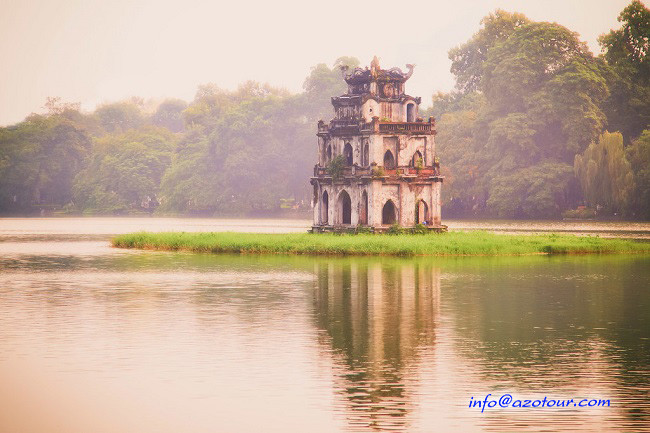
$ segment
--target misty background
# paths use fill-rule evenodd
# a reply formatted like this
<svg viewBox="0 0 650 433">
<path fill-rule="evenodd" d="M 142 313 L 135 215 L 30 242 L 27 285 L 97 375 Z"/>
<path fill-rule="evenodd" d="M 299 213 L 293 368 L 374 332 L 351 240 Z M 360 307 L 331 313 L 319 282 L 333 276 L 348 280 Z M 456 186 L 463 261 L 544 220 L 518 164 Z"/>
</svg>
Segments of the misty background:
<svg viewBox="0 0 650 433">
<path fill-rule="evenodd" d="M 0 16 L 0 52 L 5 60 L 0 78 L 0 142 L 0 211 L 4 214 L 106 214 L 169 213 L 195 215 L 261 215 L 309 208 L 310 190 L 308 180 L 316 159 L 315 122 L 332 118 L 330 97 L 346 92 L 337 66 L 365 66 L 376 53 L 383 67 L 418 65 L 406 88 L 409 94 L 423 97 L 423 106 L 438 119 L 437 145 L 446 180 L 443 190 L 444 216 L 478 216 L 514 218 L 603 217 L 649 218 L 650 190 L 649 76 L 648 55 L 649 12 L 643 3 L 563 1 L 537 2 L 502 1 L 426 2 L 409 4 L 328 2 L 317 7 L 299 2 L 221 4 L 140 2 L 71 2 L 57 4 L 9 2 Z"/>
</svg>

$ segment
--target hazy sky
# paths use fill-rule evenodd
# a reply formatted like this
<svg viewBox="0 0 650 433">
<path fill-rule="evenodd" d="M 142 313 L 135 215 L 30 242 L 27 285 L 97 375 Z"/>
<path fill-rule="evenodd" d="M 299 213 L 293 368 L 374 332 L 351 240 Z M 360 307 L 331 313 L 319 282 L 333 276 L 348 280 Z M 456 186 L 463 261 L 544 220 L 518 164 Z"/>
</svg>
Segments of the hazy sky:
<svg viewBox="0 0 650 433">
<path fill-rule="evenodd" d="M 480 19 L 497 8 L 522 12 L 535 21 L 554 21 L 578 32 L 594 52 L 598 53 L 597 36 L 619 26 L 616 18 L 630 0 L 467 0 L 383 1 L 327 0 L 315 2 L 286 0 L 267 1 L 249 0 L 212 1 L 116 0 L 2 0 L 0 17 L 0 125 L 18 122 L 31 112 L 41 112 L 47 96 L 59 96 L 68 102 L 81 102 L 84 108 L 92 109 L 98 104 L 134 96 L 149 98 L 177 97 L 191 101 L 199 84 L 212 82 L 224 88 L 234 89 L 241 82 L 251 79 L 298 91 L 313 65 L 324 62 L 330 64 L 341 55 L 357 56 L 366 65 L 376 53 L 384 67 L 416 65 L 415 73 L 407 84 L 408 93 L 423 98 L 424 105 L 429 105 L 432 92 L 450 90 L 455 82 L 449 71 L 448 49 L 464 42 L 478 30 Z"/>
</svg>

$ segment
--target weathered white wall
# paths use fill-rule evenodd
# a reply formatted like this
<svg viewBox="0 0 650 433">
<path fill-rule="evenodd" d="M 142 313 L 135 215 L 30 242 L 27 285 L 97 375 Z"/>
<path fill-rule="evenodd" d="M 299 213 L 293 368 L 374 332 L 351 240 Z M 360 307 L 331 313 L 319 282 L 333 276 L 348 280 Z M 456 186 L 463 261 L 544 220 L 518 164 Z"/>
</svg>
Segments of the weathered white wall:
<svg viewBox="0 0 650 433">
<path fill-rule="evenodd" d="M 366 187 L 362 185 L 353 184 L 351 185 L 338 184 L 328 185 L 320 185 L 318 199 L 318 203 L 315 207 L 314 216 L 314 225 L 318 225 L 323 224 L 323 220 L 320 215 L 323 211 L 323 193 L 326 191 L 329 197 L 328 216 L 328 225 L 342 225 L 342 209 L 340 205 L 339 200 L 343 191 L 349 194 L 351 202 L 351 225 L 355 226 L 359 224 L 362 200 L 362 194 Z M 370 204 L 370 191 L 368 194 Z"/>
<path fill-rule="evenodd" d="M 431 184 L 410 182 L 404 180 L 386 183 L 378 178 L 365 185 L 354 182 L 350 185 L 339 184 L 327 185 L 319 185 L 318 200 L 314 208 L 314 225 L 319 225 L 325 223 L 321 217 L 323 210 L 323 194 L 326 190 L 329 196 L 328 217 L 328 225 L 342 225 L 342 209 L 339 202 L 339 198 L 342 192 L 346 191 L 349 195 L 351 200 L 351 227 L 359 224 L 363 204 L 362 195 L 365 190 L 368 195 L 368 225 L 377 227 L 382 225 L 382 210 L 388 200 L 392 200 L 397 210 L 396 220 L 401 226 L 410 227 L 415 226 L 416 214 L 416 203 L 421 200 L 425 203 L 428 211 L 428 222 L 437 225 L 441 225 L 441 182 L 435 182 Z"/>
<path fill-rule="evenodd" d="M 427 142 L 426 137 L 420 136 L 413 137 L 412 136 L 400 135 L 400 153 L 398 159 L 398 164 L 401 166 L 408 166 L 410 163 L 412 158 L 416 151 L 418 151 L 423 155 L 425 165 L 430 165 L 430 159 L 427 159 L 426 154 Z"/>
<path fill-rule="evenodd" d="M 390 150 L 392 153 L 396 163 L 398 163 L 399 145 L 399 136 L 383 136 L 383 145 L 380 151 L 378 161 L 378 165 L 384 165 L 384 155 L 386 151 Z"/>
<path fill-rule="evenodd" d="M 368 99 L 362 106 L 361 110 L 361 114 L 365 122 L 371 122 L 374 116 L 380 117 L 380 112 L 379 103 L 373 99 Z"/>
<path fill-rule="evenodd" d="M 435 225 L 441 225 L 441 192 L 442 182 L 435 182 L 432 187 L 432 220 Z"/>
</svg>

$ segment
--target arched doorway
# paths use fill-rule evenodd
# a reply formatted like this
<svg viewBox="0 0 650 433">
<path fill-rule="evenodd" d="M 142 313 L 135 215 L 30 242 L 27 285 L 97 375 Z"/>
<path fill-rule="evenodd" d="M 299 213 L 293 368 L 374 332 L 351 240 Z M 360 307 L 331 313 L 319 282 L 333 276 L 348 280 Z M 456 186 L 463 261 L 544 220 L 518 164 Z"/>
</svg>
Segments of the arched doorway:
<svg viewBox="0 0 650 433">
<path fill-rule="evenodd" d="M 366 191 L 364 190 L 362 194 L 360 206 L 360 210 L 359 214 L 360 216 L 359 220 L 360 224 L 365 225 L 369 224 L 368 223 L 368 196 Z"/>
<path fill-rule="evenodd" d="M 411 103 L 410 103 L 408 104 L 407 105 L 407 122 L 414 122 L 415 120 L 415 104 Z"/>
<path fill-rule="evenodd" d="M 387 169 L 394 169 L 395 167 L 395 160 L 393 155 L 391 151 L 387 150 L 384 155 L 384 167 Z"/>
<path fill-rule="evenodd" d="M 392 200 L 388 200 L 383 207 L 382 212 L 382 225 L 390 225 L 395 224 L 397 220 L 396 209 L 394 204 Z"/>
<path fill-rule="evenodd" d="M 418 151 L 416 151 L 413 156 L 411 160 L 411 166 L 414 167 L 418 167 L 418 166 L 422 167 L 424 164 L 424 160 L 421 153 Z"/>
<path fill-rule="evenodd" d="M 339 223 L 342 224 L 347 224 L 347 225 L 351 224 L 351 200 L 349 195 L 346 191 L 342 191 L 339 196 L 337 206 L 337 210 L 339 214 Z"/>
<path fill-rule="evenodd" d="M 329 202 L 328 195 L 327 191 L 324 191 L 322 195 L 321 217 L 321 222 L 324 226 L 328 224 L 328 214 Z"/>
<path fill-rule="evenodd" d="M 428 207 L 425 201 L 421 199 L 417 202 L 416 207 L 415 224 L 428 224 L 429 222 Z"/>
<path fill-rule="evenodd" d="M 346 161 L 346 165 L 348 166 L 352 166 L 353 164 L 353 152 L 352 147 L 350 143 L 346 143 L 344 147 L 344 156 Z"/>
</svg>

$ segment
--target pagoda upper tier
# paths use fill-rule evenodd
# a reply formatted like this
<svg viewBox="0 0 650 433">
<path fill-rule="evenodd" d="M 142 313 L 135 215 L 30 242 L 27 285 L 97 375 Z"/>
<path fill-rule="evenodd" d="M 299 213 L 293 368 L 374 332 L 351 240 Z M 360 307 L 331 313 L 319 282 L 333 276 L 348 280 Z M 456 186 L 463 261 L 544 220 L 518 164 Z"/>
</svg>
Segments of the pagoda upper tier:
<svg viewBox="0 0 650 433">
<path fill-rule="evenodd" d="M 399 68 L 381 69 L 376 55 L 371 63 L 370 68 L 355 68 L 349 72 L 348 67 L 342 67 L 343 77 L 348 85 L 348 90 L 347 95 L 342 95 L 343 98 L 355 95 L 364 95 L 393 100 L 400 99 L 404 96 L 405 88 L 404 83 L 412 76 L 414 65 L 407 65 L 408 72 L 404 72 Z M 337 99 L 342 97 L 332 99 Z"/>
<path fill-rule="evenodd" d="M 405 83 L 413 73 L 414 65 L 407 65 L 408 72 L 403 72 L 400 68 L 382 69 L 376 55 L 368 68 L 356 68 L 349 72 L 347 67 L 342 67 L 343 77 L 348 85 L 348 92 L 342 95 L 331 98 L 335 116 L 326 127 L 323 121 L 319 127 L 319 131 L 328 131 L 333 134 L 361 133 L 361 130 L 375 130 L 371 123 L 385 122 L 396 123 L 412 123 L 415 125 L 392 125 L 379 128 L 381 130 L 388 128 L 392 131 L 417 133 L 434 131 L 432 120 L 428 128 L 422 125 L 423 119 L 419 117 L 419 105 L 422 98 L 410 96 L 405 93 Z"/>
</svg>

